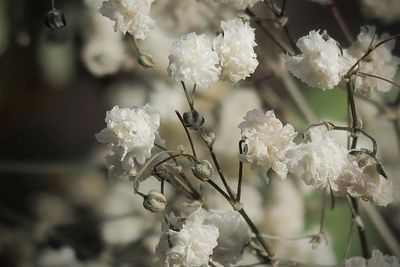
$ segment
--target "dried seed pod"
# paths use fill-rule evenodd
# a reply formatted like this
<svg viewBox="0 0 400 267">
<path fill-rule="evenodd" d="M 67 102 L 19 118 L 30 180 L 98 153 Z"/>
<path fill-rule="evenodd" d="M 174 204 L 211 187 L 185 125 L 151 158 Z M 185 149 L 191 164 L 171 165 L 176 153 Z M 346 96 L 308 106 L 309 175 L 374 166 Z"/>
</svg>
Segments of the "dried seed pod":
<svg viewBox="0 0 400 267">
<path fill-rule="evenodd" d="M 66 20 L 64 15 L 63 12 L 57 9 L 52 9 L 45 15 L 45 19 L 44 19 L 46 26 L 53 30 L 58 30 L 66 26 Z"/>
</svg>

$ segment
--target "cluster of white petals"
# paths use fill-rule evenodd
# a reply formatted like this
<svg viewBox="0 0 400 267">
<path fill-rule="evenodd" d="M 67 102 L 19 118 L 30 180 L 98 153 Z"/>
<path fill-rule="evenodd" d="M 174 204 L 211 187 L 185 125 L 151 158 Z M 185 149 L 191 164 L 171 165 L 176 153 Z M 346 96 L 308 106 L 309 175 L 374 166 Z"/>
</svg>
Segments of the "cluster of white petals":
<svg viewBox="0 0 400 267">
<path fill-rule="evenodd" d="M 205 224 L 206 212 L 200 207 L 192 213 L 188 217 L 180 230 L 169 229 L 161 236 L 158 246 L 157 244 L 158 262 L 159 266 L 186 266 L 190 267 L 201 266 L 207 266 L 211 255 L 213 254 L 213 249 L 218 245 L 217 240 L 219 236 L 219 229 L 215 226 Z"/>
<path fill-rule="evenodd" d="M 244 10 L 251 7 L 258 2 L 263 0 L 220 0 L 220 2 L 224 3 L 233 7 L 236 9 L 240 10 Z"/>
<path fill-rule="evenodd" d="M 154 0 L 108 0 L 103 3 L 100 9 L 100 13 L 104 16 L 107 17 L 115 22 L 114 26 L 114 30 L 121 32 L 124 34 L 129 33 L 133 35 L 137 39 L 145 39 L 146 34 L 153 28 L 155 24 L 153 20 L 150 16 L 150 11 L 151 5 Z"/>
<path fill-rule="evenodd" d="M 361 5 L 362 9 L 366 15 L 372 18 L 376 18 L 383 22 L 387 24 L 395 22 L 400 20 L 400 2 L 397 0 L 382 0 L 378 1 L 374 0 L 361 0 Z"/>
<path fill-rule="evenodd" d="M 384 254 L 380 251 L 376 249 L 372 251 L 372 256 L 370 259 L 366 259 L 361 257 L 354 257 L 350 258 L 345 261 L 345 267 L 400 267 L 399 259 L 394 256 L 382 255 Z"/>
<path fill-rule="evenodd" d="M 220 58 L 221 74 L 221 78 L 235 83 L 248 77 L 253 73 L 258 65 L 257 55 L 254 51 L 255 45 L 256 47 L 254 30 L 249 24 L 238 18 L 237 18 L 221 22 L 221 28 L 223 29 L 223 33 L 216 38 L 215 43 L 215 48 Z"/>
<path fill-rule="evenodd" d="M 206 87 L 217 81 L 218 81 L 221 70 L 219 66 L 219 58 L 217 53 L 213 50 L 211 37 L 210 38 L 203 34 L 199 35 L 195 33 L 189 33 L 174 41 L 172 44 L 169 56 L 169 61 L 168 72 L 171 77 L 178 81 L 182 81 L 189 84 L 196 84 L 202 87 Z"/>
<path fill-rule="evenodd" d="M 395 43 L 395 39 L 378 47 L 363 60 L 361 61 L 357 70 L 360 74 L 365 73 L 374 75 L 392 81 L 397 71 L 397 68 L 400 63 L 400 58 L 393 56 L 391 51 L 393 50 Z M 383 34 L 379 39 L 375 32 L 375 27 L 367 26 L 361 28 L 361 31 L 357 38 L 357 41 L 348 49 L 344 51 L 346 59 L 353 64 L 367 52 L 368 50 L 388 36 L 389 35 Z M 355 90 L 360 93 L 368 97 L 374 89 L 382 92 L 386 92 L 390 90 L 392 86 L 392 84 L 386 81 L 372 77 L 364 76 L 363 77 L 357 76 L 355 80 Z"/>
<path fill-rule="evenodd" d="M 213 251 L 212 259 L 224 266 L 230 266 L 241 259 L 244 247 L 250 243 L 251 235 L 250 228 L 238 212 L 232 210 L 228 211 L 224 210 L 210 210 L 206 216 L 205 223 L 217 227 L 219 231 L 219 236 L 217 240 L 218 246 Z"/>
<path fill-rule="evenodd" d="M 270 168 L 282 179 L 285 179 L 288 171 L 286 153 L 296 145 L 293 141 L 297 134 L 292 125 L 288 124 L 284 126 L 280 120 L 276 118 L 273 110 L 264 113 L 258 110 L 253 110 L 248 112 L 244 118 L 244 121 L 239 124 L 239 128 L 241 129 L 242 139 L 245 143 L 245 151 L 240 157 L 241 160 L 249 163 L 258 170 L 261 175 L 267 178 L 267 173 Z"/>
<path fill-rule="evenodd" d="M 365 200 L 372 202 L 377 205 L 382 206 L 386 206 L 393 201 L 393 190 L 391 181 L 382 176 L 378 171 L 377 163 L 370 157 L 359 160 L 356 156 L 348 155 L 349 163 L 343 170 L 342 174 L 336 181 L 339 191 L 346 192 L 355 197 L 360 197 Z"/>
<path fill-rule="evenodd" d="M 326 126 L 322 125 L 322 126 L 313 127 L 306 132 L 306 140 L 288 153 L 289 162 L 288 166 L 291 173 L 300 178 L 308 185 L 312 185 L 316 187 L 325 187 L 330 185 L 334 191 L 338 191 L 335 187 L 335 182 L 341 174 L 342 170 L 347 164 L 347 149 L 333 138 L 329 134 Z"/>
<path fill-rule="evenodd" d="M 107 127 L 97 134 L 96 137 L 99 142 L 109 144 L 113 153 L 107 157 L 107 165 L 110 177 L 118 177 L 122 175 L 135 176 L 137 172 L 137 164 L 143 165 L 147 158 L 151 157 L 151 152 L 155 142 L 159 137 L 157 129 L 160 127 L 160 115 L 148 104 L 142 107 L 122 108 L 116 106 L 111 110 L 106 113 L 106 120 Z"/>
<path fill-rule="evenodd" d="M 286 68 L 295 76 L 310 86 L 324 89 L 330 89 L 339 84 L 343 76 L 349 68 L 349 64 L 343 56 L 337 42 L 324 32 L 322 34 L 318 31 L 313 30 L 306 36 L 301 37 L 296 44 L 302 53 L 301 55 L 292 56 L 286 55 L 284 56 Z"/>
</svg>

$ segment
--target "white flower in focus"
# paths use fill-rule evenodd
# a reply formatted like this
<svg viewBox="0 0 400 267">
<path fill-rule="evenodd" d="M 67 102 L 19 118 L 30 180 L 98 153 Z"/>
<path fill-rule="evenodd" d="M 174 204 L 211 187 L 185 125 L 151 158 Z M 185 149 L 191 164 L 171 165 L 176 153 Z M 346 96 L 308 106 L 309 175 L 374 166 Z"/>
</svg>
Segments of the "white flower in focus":
<svg viewBox="0 0 400 267">
<path fill-rule="evenodd" d="M 240 130 L 241 128 L 242 138 L 245 142 L 246 148 L 244 152 L 240 157 L 242 161 L 249 162 L 253 167 L 257 168 L 259 172 L 262 176 L 267 177 L 267 173 L 270 168 L 282 179 L 285 179 L 288 171 L 286 164 L 287 163 L 286 154 L 288 150 L 292 149 L 295 145 L 293 141 L 297 134 L 292 125 L 288 124 L 284 126 L 280 120 L 276 118 L 273 110 L 264 113 L 255 109 L 256 110 L 249 111 L 244 118 L 244 121 L 239 124 Z"/>
<path fill-rule="evenodd" d="M 380 19 L 379 20 L 384 23 L 387 24 L 400 21 L 400 2 L 397 0 L 382 0 L 378 1 L 374 0 L 361 0 L 361 6 L 363 11 L 368 17 Z"/>
<path fill-rule="evenodd" d="M 374 75 L 385 79 L 392 80 L 397 72 L 397 68 L 400 63 L 400 58 L 393 56 L 391 51 L 393 50 L 395 44 L 395 40 L 388 42 L 374 50 L 368 57 L 361 61 L 357 70 L 360 74 L 365 73 Z M 375 27 L 367 26 L 361 28 L 361 31 L 357 38 L 357 41 L 348 49 L 344 50 L 345 56 L 352 65 L 367 52 L 370 47 L 372 47 L 387 37 L 387 34 L 382 35 L 379 39 L 375 32 Z M 382 92 L 387 92 L 392 88 L 392 84 L 377 78 L 365 76 L 363 77 L 357 76 L 355 80 L 355 91 L 356 91 L 368 97 L 374 89 Z"/>
<path fill-rule="evenodd" d="M 100 9 L 100 13 L 104 16 L 107 17 L 115 22 L 114 26 L 114 30 L 121 32 L 125 34 L 128 32 L 133 35 L 137 39 L 145 39 L 145 35 L 154 27 L 154 22 L 150 15 L 150 11 L 151 5 L 154 0 L 108 0 L 103 3 Z"/>
<path fill-rule="evenodd" d="M 177 81 L 182 81 L 189 84 L 196 84 L 202 87 L 206 87 L 217 81 L 219 78 L 221 69 L 217 66 L 219 63 L 219 59 L 217 53 L 212 50 L 212 40 L 204 34 L 198 35 L 194 33 L 189 33 L 174 41 L 172 44 L 169 56 L 168 74 Z"/>
<path fill-rule="evenodd" d="M 106 143 L 110 144 L 113 153 L 107 157 L 107 163 L 110 173 L 110 177 L 115 177 L 121 174 L 136 176 L 137 164 L 143 165 L 147 158 L 151 157 L 151 151 L 154 146 L 155 141 L 159 138 L 157 130 L 160 125 L 160 115 L 148 104 L 143 107 L 123 108 L 116 106 L 110 111 L 107 112 L 106 117 L 107 128 L 104 129 L 96 135 L 97 140 L 102 143 Z"/>
<path fill-rule="evenodd" d="M 341 176 L 337 179 L 336 183 L 340 191 L 347 193 L 354 197 L 360 197 L 365 200 L 370 201 L 380 206 L 386 206 L 393 201 L 393 190 L 392 183 L 381 175 L 378 171 L 377 164 L 373 159 L 369 157 L 362 160 L 356 159 L 358 158 L 349 154 L 349 163 L 343 170 Z M 359 165 L 363 164 L 363 166 Z"/>
<path fill-rule="evenodd" d="M 230 210 L 231 211 L 217 210 L 210 210 L 206 216 L 205 223 L 217 227 L 219 231 L 218 246 L 214 248 L 212 257 L 214 261 L 220 262 L 223 266 L 231 266 L 231 264 L 238 262 L 241 258 L 244 247 L 250 243 L 251 233 L 250 228 L 238 212 Z"/>
<path fill-rule="evenodd" d="M 394 256 L 383 255 L 381 251 L 375 249 L 375 250 L 372 251 L 372 257 L 369 259 L 365 259 L 361 257 L 354 257 L 350 258 L 345 261 L 345 267 L 400 267 L 399 259 Z"/>
<path fill-rule="evenodd" d="M 258 65 L 257 55 L 254 51 L 254 47 L 256 46 L 255 39 L 254 29 L 250 27 L 249 23 L 245 23 L 239 18 L 221 22 L 221 27 L 223 30 L 223 34 L 219 35 L 215 40 L 215 49 L 220 57 L 221 73 L 222 78 L 235 83 L 248 77 L 253 73 Z"/>
<path fill-rule="evenodd" d="M 312 185 L 316 187 L 325 187 L 330 184 L 333 190 L 337 191 L 335 184 L 336 179 L 341 175 L 343 169 L 347 163 L 347 149 L 333 138 L 329 134 L 326 126 L 322 125 L 323 126 L 312 127 L 307 133 L 307 140 L 297 146 L 288 153 L 289 162 L 288 166 L 290 171 L 296 176 L 304 181 L 308 185 Z"/>
<path fill-rule="evenodd" d="M 158 263 L 162 266 L 204 266 L 202 265 L 208 266 L 209 258 L 213 253 L 213 249 L 218 245 L 217 240 L 219 233 L 218 228 L 212 225 L 208 225 L 204 224 L 206 213 L 201 207 L 188 216 L 181 230 L 177 231 L 170 229 L 161 236 L 159 243 L 157 246 L 157 250 L 159 261 Z"/>
<path fill-rule="evenodd" d="M 251 7 L 258 2 L 263 0 L 219 0 L 223 3 L 231 6 L 239 10 L 244 10 Z"/>
<path fill-rule="evenodd" d="M 285 65 L 292 74 L 310 86 L 321 88 L 322 90 L 331 89 L 341 81 L 342 77 L 349 68 L 348 63 L 342 55 L 337 42 L 324 32 L 321 35 L 319 31 L 311 31 L 308 35 L 300 38 L 296 44 L 298 46 L 302 53 L 301 55 L 292 56 L 284 55 Z"/>
</svg>

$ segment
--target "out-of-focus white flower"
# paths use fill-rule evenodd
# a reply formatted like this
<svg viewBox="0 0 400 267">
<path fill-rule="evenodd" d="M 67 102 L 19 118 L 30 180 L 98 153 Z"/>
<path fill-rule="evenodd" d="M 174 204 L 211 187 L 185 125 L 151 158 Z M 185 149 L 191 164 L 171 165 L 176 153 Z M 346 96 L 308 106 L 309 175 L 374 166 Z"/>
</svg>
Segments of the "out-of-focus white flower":
<svg viewBox="0 0 400 267">
<path fill-rule="evenodd" d="M 170 229 L 161 236 L 157 249 L 158 257 L 159 261 L 157 262 L 163 266 L 199 266 L 208 265 L 209 259 L 213 252 L 213 249 L 218 245 L 217 240 L 219 236 L 218 228 L 212 225 L 204 224 L 206 216 L 206 212 L 200 207 L 189 215 L 181 229 L 177 231 Z"/>
<path fill-rule="evenodd" d="M 276 180 L 272 182 L 271 192 L 264 208 L 264 215 L 263 226 L 268 233 L 284 237 L 292 237 L 300 235 L 304 228 L 304 224 L 305 220 L 304 216 L 305 210 L 304 205 L 304 201 L 299 191 L 290 179 L 283 181 Z"/>
<path fill-rule="evenodd" d="M 244 118 L 244 121 L 239 124 L 242 134 L 242 138 L 245 143 L 245 151 L 240 157 L 241 161 L 249 162 L 253 167 L 257 168 L 259 172 L 262 176 L 267 177 L 268 170 L 272 168 L 272 169 L 281 179 L 285 179 L 288 171 L 286 164 L 287 163 L 286 154 L 288 150 L 292 149 L 295 145 L 293 141 L 297 134 L 292 125 L 288 124 L 284 126 L 280 120 L 276 118 L 273 110 L 264 113 L 255 109 L 256 110 L 249 111 Z"/>
<path fill-rule="evenodd" d="M 395 40 L 391 40 L 373 51 L 370 55 L 360 62 L 357 71 L 362 72 L 359 74 L 365 73 L 370 74 L 390 80 L 392 80 L 397 72 L 397 68 L 400 63 L 400 58 L 393 56 L 391 51 L 393 50 L 395 44 Z M 344 50 L 345 56 L 349 62 L 353 64 L 367 52 L 370 47 L 373 48 L 378 43 L 389 36 L 386 34 L 383 34 L 380 39 L 375 32 L 375 27 L 369 26 L 361 27 L 361 31 L 357 38 L 357 41 L 348 49 Z M 387 92 L 392 88 L 392 84 L 377 78 L 365 76 L 363 77 L 357 76 L 355 80 L 355 91 L 356 91 L 368 97 L 374 89 L 383 92 Z"/>
<path fill-rule="evenodd" d="M 158 130 L 160 123 L 160 119 L 159 114 L 147 103 L 144 107 L 122 108 L 115 106 L 112 110 L 107 112 L 106 117 L 107 128 L 104 129 L 96 135 L 97 140 L 102 143 L 106 143 L 110 144 L 113 153 L 107 157 L 107 165 L 110 172 L 110 177 L 117 177 L 121 175 L 130 175 L 135 176 L 137 171 L 137 164 L 143 165 L 147 158 L 151 157 L 151 151 L 158 136 Z"/>
<path fill-rule="evenodd" d="M 218 0 L 220 1 L 235 8 L 239 10 L 244 10 L 251 7 L 258 2 L 263 0 Z"/>
<path fill-rule="evenodd" d="M 372 257 L 368 260 L 361 257 L 354 257 L 350 258 L 345 261 L 345 267 L 398 267 L 400 266 L 399 259 L 394 256 L 385 255 L 380 251 L 376 249 L 375 248 L 372 252 Z"/>
<path fill-rule="evenodd" d="M 72 248 L 68 247 L 62 247 L 59 249 L 53 249 L 49 248 L 44 250 L 39 256 L 37 262 L 37 266 L 40 267 L 60 267 L 71 266 L 71 267 L 80 265 L 76 257 L 75 251 Z"/>
<path fill-rule="evenodd" d="M 288 153 L 289 162 L 288 166 L 290 171 L 296 176 L 300 178 L 308 185 L 312 185 L 316 187 L 325 187 L 329 185 L 336 191 L 335 182 L 342 172 L 342 169 L 347 165 L 347 149 L 330 136 L 325 125 L 313 127 L 306 133 L 306 140 Z"/>
<path fill-rule="evenodd" d="M 112 23 L 111 21 L 97 13 L 92 12 L 87 18 L 88 30 L 84 30 L 85 36 L 84 34 L 85 40 L 82 50 L 82 58 L 85 65 L 91 73 L 97 76 L 102 76 L 116 73 L 123 65 L 127 55 L 121 34 L 113 31 L 111 27 Z"/>
<path fill-rule="evenodd" d="M 354 197 L 361 197 L 362 199 L 370 201 L 380 206 L 386 206 L 393 201 L 393 192 L 392 183 L 381 175 L 378 171 L 377 162 L 368 156 L 365 157 L 361 160 L 354 156 L 348 155 L 349 161 L 348 165 L 344 168 L 342 173 L 335 183 L 336 183 L 340 191 L 347 193 Z"/>
<path fill-rule="evenodd" d="M 114 26 L 114 30 L 121 32 L 125 34 L 128 32 L 133 35 L 137 39 L 145 39 L 146 34 L 154 27 L 154 22 L 150 15 L 150 11 L 151 5 L 154 0 L 108 0 L 103 3 L 100 9 L 100 13 L 104 16 L 107 17 L 115 22 Z"/>
<path fill-rule="evenodd" d="M 321 88 L 322 90 L 331 89 L 341 81 L 342 77 L 349 68 L 349 64 L 342 55 L 337 42 L 324 32 L 322 34 L 318 31 L 313 30 L 306 36 L 301 37 L 296 44 L 298 46 L 302 53 L 301 55 L 293 56 L 284 55 L 285 63 L 288 70 L 295 76 L 310 86 Z"/>
<path fill-rule="evenodd" d="M 139 239 L 143 234 L 143 229 L 144 231 L 143 224 L 144 224 L 143 220 L 137 216 L 128 216 L 130 217 L 115 219 L 111 219 L 105 222 L 101 226 L 101 231 L 102 237 L 107 244 L 120 245 L 128 244 Z"/>
<path fill-rule="evenodd" d="M 235 83 L 248 77 L 253 73 L 258 65 L 257 55 L 254 51 L 254 47 L 256 46 L 255 39 L 254 29 L 250 27 L 249 23 L 245 23 L 239 18 L 221 22 L 221 27 L 223 30 L 223 34 L 219 35 L 215 40 L 215 49 L 220 57 L 221 73 L 222 79 L 230 80 L 231 82 Z"/>
<path fill-rule="evenodd" d="M 378 19 L 385 24 L 389 24 L 400 20 L 400 2 L 396 0 L 383 0 L 379 1 L 371 0 L 362 0 L 361 5 L 363 12 L 369 17 Z"/>
<path fill-rule="evenodd" d="M 219 236 L 217 240 L 218 246 L 214 248 L 212 257 L 214 261 L 220 262 L 223 266 L 229 266 L 232 264 L 237 262 L 241 258 L 244 247 L 250 243 L 251 232 L 247 224 L 238 212 L 230 210 L 231 211 L 215 210 L 210 210 L 206 216 L 205 223 L 217 227 L 219 231 Z"/>
<path fill-rule="evenodd" d="M 218 54 L 212 49 L 212 42 L 210 38 L 203 34 L 199 35 L 195 33 L 189 33 L 174 41 L 172 44 L 169 56 L 169 61 L 168 72 L 171 77 L 178 81 L 182 81 L 189 84 L 196 84 L 202 87 L 206 87 L 217 81 L 219 77 L 221 69 L 217 66 L 219 62 Z"/>
</svg>

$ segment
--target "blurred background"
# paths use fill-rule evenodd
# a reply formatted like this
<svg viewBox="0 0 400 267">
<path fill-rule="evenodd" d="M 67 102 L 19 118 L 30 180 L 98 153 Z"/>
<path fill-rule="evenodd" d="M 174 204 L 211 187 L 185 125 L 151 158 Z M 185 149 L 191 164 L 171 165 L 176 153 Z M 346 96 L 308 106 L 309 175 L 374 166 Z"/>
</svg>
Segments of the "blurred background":
<svg viewBox="0 0 400 267">
<path fill-rule="evenodd" d="M 145 69 L 137 63 L 132 38 L 122 36 L 114 32 L 112 22 L 97 13 L 102 0 L 55 0 L 56 7 L 65 14 L 67 26 L 58 30 L 51 30 L 44 24 L 44 17 L 51 7 L 51 0 L 0 0 L 0 266 L 153 266 L 153 253 L 160 234 L 161 217 L 150 213 L 142 208 L 142 199 L 134 195 L 131 185 L 126 178 L 110 183 L 107 179 L 105 160 L 107 147 L 96 142 L 94 135 L 105 127 L 105 112 L 114 106 L 127 107 L 149 103 L 161 113 L 161 135 L 167 142 L 168 147 L 174 148 L 186 140 L 173 110 L 184 111 L 188 108 L 180 85 L 167 76 L 168 55 L 171 42 L 181 35 L 192 31 L 213 34 L 219 31 L 219 20 L 235 17 L 235 11 L 223 5 L 207 0 L 158 0 L 153 3 L 152 14 L 157 26 L 145 40 L 138 43 L 142 51 L 151 54 L 156 64 L 153 69 Z M 345 91 L 340 88 L 324 92 L 319 89 L 309 88 L 296 79 L 282 79 L 279 75 L 279 51 L 264 32 L 256 27 L 257 45 L 256 50 L 260 63 L 254 76 L 234 86 L 223 82 L 198 91 L 197 106 L 206 119 L 206 126 L 217 133 L 216 151 L 228 176 L 234 181 L 237 174 L 237 145 L 240 135 L 237 125 L 248 111 L 254 108 L 274 109 L 279 118 L 294 125 L 300 133 L 308 125 L 307 118 L 297 105 L 298 97 L 287 89 L 291 81 L 305 99 L 315 123 L 323 119 L 345 124 L 347 115 Z M 267 185 L 246 167 L 246 182 L 243 201 L 251 216 L 265 233 L 287 237 L 294 237 L 318 232 L 322 196 L 292 178 L 284 182 L 275 179 Z M 367 205 L 363 214 L 371 247 L 378 248 L 387 254 L 400 254 L 387 245 L 372 218 L 383 219 L 392 240 L 398 241 L 400 236 L 400 169 L 398 108 L 391 114 L 360 98 L 357 102 L 364 126 L 379 142 L 379 155 L 395 187 L 395 202 L 386 208 L 376 210 Z M 350 226 L 350 215 L 344 202 L 338 198 L 334 211 L 327 210 L 326 229 L 329 242 L 313 250 L 307 240 L 297 241 L 277 241 L 275 245 L 279 255 L 304 262 L 324 264 L 339 264 L 345 255 Z M 325 30 L 344 47 L 350 46 L 328 7 L 304 0 L 287 0 L 286 12 L 290 34 L 294 41 L 314 29 Z M 370 10 L 362 1 L 338 0 L 337 5 L 353 35 L 357 35 L 361 25 L 376 25 L 378 33 L 396 34 L 400 31 L 400 14 L 382 17 L 377 10 Z M 394 87 L 391 92 L 372 96 L 374 100 L 386 107 L 395 100 L 399 90 Z M 204 188 L 203 192 L 210 207 L 229 208 L 218 196 Z M 259 3 L 252 9 L 260 18 L 271 18 L 272 14 L 265 4 Z M 186 200 L 169 189 L 168 198 L 178 208 L 184 206 Z M 358 236 L 354 231 L 348 255 L 360 255 Z M 159 187 L 155 179 L 144 184 L 144 191 Z M 267 20 L 266 24 L 285 40 L 280 28 Z M 400 56 L 400 45 L 396 45 L 394 54 Z M 396 5 L 400 11 L 400 0 Z"/>
</svg>

